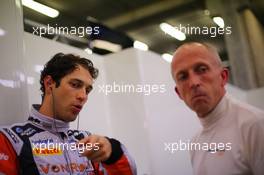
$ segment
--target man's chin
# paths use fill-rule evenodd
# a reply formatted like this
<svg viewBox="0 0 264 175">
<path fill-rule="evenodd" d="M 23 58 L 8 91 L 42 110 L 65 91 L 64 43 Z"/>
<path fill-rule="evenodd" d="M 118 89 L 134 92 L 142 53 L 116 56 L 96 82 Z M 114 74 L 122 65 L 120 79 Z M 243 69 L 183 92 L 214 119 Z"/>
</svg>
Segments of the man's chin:
<svg viewBox="0 0 264 175">
<path fill-rule="evenodd" d="M 76 120 L 77 116 L 74 116 L 70 118 L 68 122 L 72 122 Z"/>
<path fill-rule="evenodd" d="M 206 115 L 210 110 L 209 109 L 209 105 L 208 107 L 207 103 L 200 103 L 195 105 L 194 105 L 192 109 L 194 110 L 192 111 L 195 111 L 200 118 L 202 118 L 206 116 Z"/>
<path fill-rule="evenodd" d="M 75 116 L 68 116 L 67 119 L 66 117 L 64 121 L 67 122 L 72 122 L 76 120 L 77 116 L 78 115 L 73 115 Z"/>
</svg>

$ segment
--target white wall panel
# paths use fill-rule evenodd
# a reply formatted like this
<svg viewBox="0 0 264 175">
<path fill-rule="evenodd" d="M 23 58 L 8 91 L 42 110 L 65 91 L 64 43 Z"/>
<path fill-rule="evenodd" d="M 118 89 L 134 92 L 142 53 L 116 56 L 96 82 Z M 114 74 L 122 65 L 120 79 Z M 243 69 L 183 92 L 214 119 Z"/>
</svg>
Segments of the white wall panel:
<svg viewBox="0 0 264 175">
<path fill-rule="evenodd" d="M 133 49 L 130 49 L 117 53 L 106 56 L 104 61 L 106 76 L 106 85 L 112 86 L 114 92 L 114 83 L 120 87 L 119 93 L 117 87 L 115 92 L 109 93 L 107 96 L 107 100 L 109 107 L 109 111 L 111 118 L 113 134 L 123 142 L 127 147 L 134 157 L 136 161 L 139 175 L 147 174 L 151 174 L 149 167 L 150 161 L 149 156 L 149 144 L 147 135 L 146 120 L 146 116 L 144 102 L 142 93 L 137 93 L 136 90 L 125 90 L 120 90 L 126 85 L 131 85 L 135 87 L 142 84 L 141 79 L 139 68 L 138 57 L 137 51 Z"/>
<path fill-rule="evenodd" d="M 1 56 L 0 63 L 1 67 L 0 72 L 0 101 L 1 125 L 10 124 L 16 122 L 21 122 L 25 120 L 28 113 L 27 107 L 28 105 L 28 99 L 26 82 L 24 77 L 23 52 L 23 17 L 21 8 L 22 8 L 19 0 L 1 0 L 0 11 L 0 50 Z"/>
</svg>

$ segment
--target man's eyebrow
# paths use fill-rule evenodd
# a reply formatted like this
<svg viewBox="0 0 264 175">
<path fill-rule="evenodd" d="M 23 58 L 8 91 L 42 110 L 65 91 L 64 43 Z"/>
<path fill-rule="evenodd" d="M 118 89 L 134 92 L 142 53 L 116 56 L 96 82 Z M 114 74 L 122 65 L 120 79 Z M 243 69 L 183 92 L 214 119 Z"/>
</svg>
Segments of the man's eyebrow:
<svg viewBox="0 0 264 175">
<path fill-rule="evenodd" d="M 201 65 L 207 65 L 207 64 L 203 62 L 199 62 L 195 64 L 194 63 L 194 67 Z"/>
<path fill-rule="evenodd" d="M 198 62 L 200 63 L 197 63 L 193 66 L 194 68 L 195 69 L 201 66 L 204 66 L 208 68 L 211 67 L 207 64 L 202 62 Z"/>
<path fill-rule="evenodd" d="M 83 81 L 77 78 L 73 78 L 68 81 L 77 81 L 79 83 L 85 83 Z"/>
<path fill-rule="evenodd" d="M 79 83 L 83 85 L 84 83 L 85 85 L 84 81 L 81 80 L 77 78 L 71 78 L 73 79 L 68 80 L 72 82 L 73 81 L 77 81 L 77 83 Z M 88 83 L 90 84 L 87 84 L 87 87 L 92 87 L 92 84 Z"/>
</svg>

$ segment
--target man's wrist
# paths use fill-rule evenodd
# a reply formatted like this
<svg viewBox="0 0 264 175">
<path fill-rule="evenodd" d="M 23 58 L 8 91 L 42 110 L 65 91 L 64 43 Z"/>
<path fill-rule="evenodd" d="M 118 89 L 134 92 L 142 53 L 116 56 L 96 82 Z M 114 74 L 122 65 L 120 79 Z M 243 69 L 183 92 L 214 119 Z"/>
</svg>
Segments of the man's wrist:
<svg viewBox="0 0 264 175">
<path fill-rule="evenodd" d="M 121 143 L 118 140 L 111 138 L 106 137 L 110 143 L 112 148 L 112 151 L 108 159 L 102 162 L 103 163 L 108 164 L 112 164 L 119 160 L 122 156 L 123 155 L 123 151 L 121 147 Z"/>
</svg>

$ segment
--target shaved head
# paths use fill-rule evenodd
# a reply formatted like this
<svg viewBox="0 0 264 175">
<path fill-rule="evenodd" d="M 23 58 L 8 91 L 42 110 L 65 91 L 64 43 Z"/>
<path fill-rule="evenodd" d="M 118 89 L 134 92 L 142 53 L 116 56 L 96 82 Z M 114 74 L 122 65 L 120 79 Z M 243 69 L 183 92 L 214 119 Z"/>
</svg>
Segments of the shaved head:
<svg viewBox="0 0 264 175">
<path fill-rule="evenodd" d="M 177 58 L 177 54 L 183 50 L 193 48 L 197 48 L 206 49 L 209 53 L 210 51 L 211 58 L 215 65 L 216 66 L 221 68 L 223 67 L 221 59 L 216 48 L 210 44 L 208 43 L 191 42 L 187 43 L 186 43 L 177 48 L 173 55 L 172 64 L 170 65 L 173 65 L 173 63 Z"/>
</svg>

